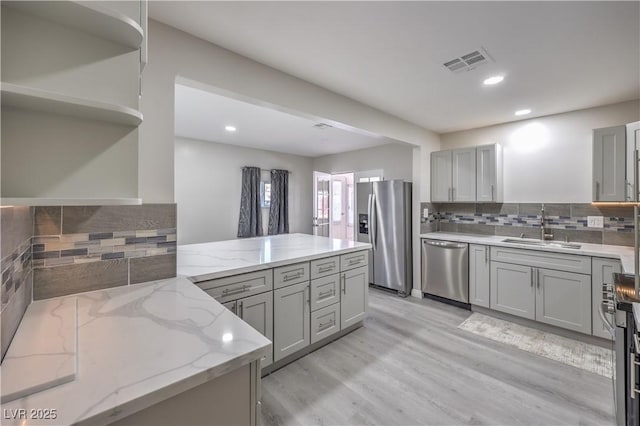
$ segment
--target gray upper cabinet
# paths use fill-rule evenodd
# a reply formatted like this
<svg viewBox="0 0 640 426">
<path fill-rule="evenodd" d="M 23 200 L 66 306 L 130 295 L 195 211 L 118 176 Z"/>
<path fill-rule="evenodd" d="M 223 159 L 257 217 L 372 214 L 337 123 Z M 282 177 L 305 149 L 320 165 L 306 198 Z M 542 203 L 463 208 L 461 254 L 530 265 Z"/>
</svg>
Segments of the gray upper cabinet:
<svg viewBox="0 0 640 426">
<path fill-rule="evenodd" d="M 534 281 L 536 282 L 536 320 L 540 322 L 591 335 L 592 322 L 591 287 L 591 279 L 590 275 L 536 268 Z"/>
<path fill-rule="evenodd" d="M 431 202 L 503 202 L 502 165 L 502 150 L 499 144 L 441 151 L 431 153 Z"/>
<path fill-rule="evenodd" d="M 492 144 L 494 145 L 480 146 L 476 148 L 476 202 L 503 202 L 502 146 L 498 144 Z"/>
<path fill-rule="evenodd" d="M 473 148 L 454 150 L 452 153 L 452 193 L 451 197 L 453 202 L 474 202 L 476 199 L 476 149 Z"/>
<path fill-rule="evenodd" d="M 592 335 L 610 340 L 613 338 L 601 318 L 599 310 L 603 299 L 603 285 L 607 284 L 613 286 L 613 274 L 622 272 L 620 260 L 597 258 L 593 258 L 592 263 L 593 266 L 592 271 Z M 605 313 L 609 321 L 613 324 L 614 320 L 611 314 Z"/>
<path fill-rule="evenodd" d="M 640 188 L 634 191 L 635 179 L 635 172 L 634 161 L 637 161 L 640 156 L 636 151 L 640 151 L 640 121 L 632 123 L 628 123 L 626 126 L 626 179 L 627 201 L 636 201 L 640 200 L 638 193 Z"/>
<path fill-rule="evenodd" d="M 309 287 L 309 283 L 305 282 L 274 290 L 274 333 L 273 337 L 274 351 L 274 361 L 277 361 L 304 348 L 310 344 L 310 311 L 309 306 L 310 302 Z"/>
<path fill-rule="evenodd" d="M 341 329 L 346 328 L 363 320 L 366 314 L 368 302 L 368 286 L 369 282 L 368 275 L 368 267 L 362 267 L 342 273 L 342 279 L 341 312 L 340 316 L 341 324 Z"/>
<path fill-rule="evenodd" d="M 431 198 L 432 202 L 447 202 L 452 201 L 451 197 L 452 181 L 452 155 L 450 151 L 431 152 Z"/>
<path fill-rule="evenodd" d="M 489 246 L 470 244 L 469 249 L 469 280 L 470 304 L 489 308 L 490 304 L 489 296 L 490 294 L 490 273 Z"/>
<path fill-rule="evenodd" d="M 599 202 L 616 201 L 625 201 L 627 192 L 626 187 L 626 128 L 624 125 L 606 128 L 598 129 L 593 130 L 593 201 Z"/>
</svg>

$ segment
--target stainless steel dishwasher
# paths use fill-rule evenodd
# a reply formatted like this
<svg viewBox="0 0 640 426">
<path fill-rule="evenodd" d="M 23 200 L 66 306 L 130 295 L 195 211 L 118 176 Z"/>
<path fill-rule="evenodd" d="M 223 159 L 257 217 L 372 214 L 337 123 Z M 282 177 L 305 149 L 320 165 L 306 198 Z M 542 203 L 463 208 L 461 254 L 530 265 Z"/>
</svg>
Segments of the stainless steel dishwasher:
<svg viewBox="0 0 640 426">
<path fill-rule="evenodd" d="M 468 244 L 455 242 L 422 239 L 422 292 L 465 304 L 469 304 L 469 278 L 468 255 Z"/>
</svg>

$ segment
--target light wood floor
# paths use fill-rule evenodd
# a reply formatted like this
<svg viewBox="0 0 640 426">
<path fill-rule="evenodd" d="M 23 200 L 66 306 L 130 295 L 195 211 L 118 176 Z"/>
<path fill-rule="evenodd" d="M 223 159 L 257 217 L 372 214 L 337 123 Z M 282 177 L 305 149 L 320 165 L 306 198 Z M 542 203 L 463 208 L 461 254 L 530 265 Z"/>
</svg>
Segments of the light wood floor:
<svg viewBox="0 0 640 426">
<path fill-rule="evenodd" d="M 373 289 L 370 293 L 370 314 L 363 327 L 263 378 L 262 395 L 262 421 L 264 425 L 358 425 L 362 424 L 393 425 L 609 425 L 614 424 L 612 384 L 609 379 L 460 330 L 456 328 L 471 312 L 430 300 L 404 299 Z"/>
</svg>

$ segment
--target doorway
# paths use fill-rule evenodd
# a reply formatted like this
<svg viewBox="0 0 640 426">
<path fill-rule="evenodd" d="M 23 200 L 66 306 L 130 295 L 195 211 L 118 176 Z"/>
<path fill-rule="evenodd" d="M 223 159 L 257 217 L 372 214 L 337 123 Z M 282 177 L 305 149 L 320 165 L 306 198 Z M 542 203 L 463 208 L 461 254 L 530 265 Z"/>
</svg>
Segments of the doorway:
<svg viewBox="0 0 640 426">
<path fill-rule="evenodd" d="M 313 230 L 313 235 L 322 236 L 340 239 L 355 240 L 354 225 L 355 211 L 354 172 L 332 174 L 314 171 L 314 194 L 313 201 L 314 205 Z"/>
</svg>

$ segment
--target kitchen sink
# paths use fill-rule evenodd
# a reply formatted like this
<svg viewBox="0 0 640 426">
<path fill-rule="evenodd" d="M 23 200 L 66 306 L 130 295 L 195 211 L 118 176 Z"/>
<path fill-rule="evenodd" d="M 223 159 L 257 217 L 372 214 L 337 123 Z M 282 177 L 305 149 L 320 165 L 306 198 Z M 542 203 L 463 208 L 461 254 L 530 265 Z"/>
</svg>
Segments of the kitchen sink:
<svg viewBox="0 0 640 426">
<path fill-rule="evenodd" d="M 580 249 L 581 245 L 579 244 L 563 242 L 553 241 L 532 240 L 528 239 L 507 238 L 507 239 L 502 240 L 502 242 L 509 243 L 526 245 L 544 247 L 554 247 L 572 249 Z"/>
</svg>

